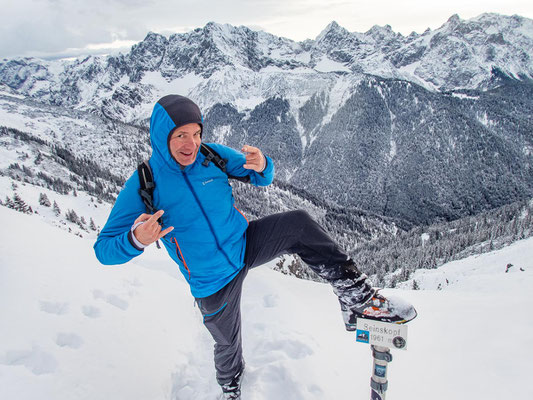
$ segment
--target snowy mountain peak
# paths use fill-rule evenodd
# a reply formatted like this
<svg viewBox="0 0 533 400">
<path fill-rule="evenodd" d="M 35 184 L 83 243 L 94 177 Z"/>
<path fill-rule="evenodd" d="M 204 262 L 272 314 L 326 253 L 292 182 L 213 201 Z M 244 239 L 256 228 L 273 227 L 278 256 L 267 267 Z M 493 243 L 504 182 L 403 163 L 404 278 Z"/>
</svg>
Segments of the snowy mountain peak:
<svg viewBox="0 0 533 400">
<path fill-rule="evenodd" d="M 239 97 L 269 98 L 273 94 L 287 93 L 285 88 L 298 87 L 289 81 L 295 77 L 294 72 L 313 71 L 320 73 L 338 72 L 351 74 L 355 72 L 413 82 L 430 90 L 485 89 L 494 84 L 492 71 L 496 68 L 507 76 L 516 78 L 533 76 L 533 20 L 522 17 L 485 14 L 469 20 L 462 20 L 455 14 L 440 28 L 420 35 L 413 33 L 407 37 L 393 31 L 390 25 L 375 26 L 365 33 L 351 33 L 333 20 L 315 39 L 300 43 L 242 26 L 238 27 L 212 22 L 191 32 L 165 36 L 151 32 L 127 54 L 107 57 L 92 57 L 71 62 L 46 62 L 35 59 L 19 59 L 0 61 L 0 83 L 19 93 L 48 102 L 84 108 L 100 109 L 102 102 L 109 103 L 110 99 L 120 99 L 137 107 L 145 98 L 151 101 L 161 93 L 151 93 L 154 89 L 166 91 L 166 84 L 172 82 L 181 90 L 213 94 L 213 100 L 204 104 L 214 104 L 220 97 L 229 100 Z M 104 104 L 105 111 L 122 120 L 128 115 L 138 115 L 138 111 L 117 109 Z M 262 82 L 272 71 L 293 73 L 277 81 L 257 86 L 257 79 Z M 309 80 L 307 75 L 305 87 L 316 92 L 322 84 L 318 81 Z M 228 81 L 233 85 L 238 96 L 228 93 Z M 187 76 L 195 76 L 195 80 L 182 84 L 178 83 Z M 249 87 L 255 87 L 256 94 L 250 95 Z"/>
<path fill-rule="evenodd" d="M 167 42 L 167 38 L 163 35 L 151 31 L 147 33 L 147 34 L 143 41 L 139 43 L 147 42 L 158 43 L 164 42 Z"/>
<path fill-rule="evenodd" d="M 212 40 L 221 49 L 226 51 L 225 46 L 228 44 L 236 44 L 243 40 L 256 40 L 259 35 L 270 35 L 263 32 L 255 31 L 245 26 L 235 26 L 228 24 L 222 24 L 214 22 L 209 22 L 204 28 L 200 28 L 194 31 L 195 32 L 202 35 L 204 39 Z"/>
<path fill-rule="evenodd" d="M 370 40 L 375 42 L 377 46 L 381 47 L 385 43 L 390 43 L 391 41 L 395 41 L 399 44 L 401 43 L 400 40 L 404 37 L 399 33 L 393 31 L 391 26 L 389 25 L 382 26 L 374 25 L 371 29 L 366 32 L 365 35 Z"/>
<path fill-rule="evenodd" d="M 331 60 L 343 64 L 349 62 L 352 58 L 352 54 L 357 51 L 357 48 L 360 42 L 357 34 L 353 34 L 333 21 L 320 33 L 312 44 L 312 46 L 314 57 L 318 59 L 322 54 L 326 54 Z"/>
<path fill-rule="evenodd" d="M 142 69 L 149 70 L 154 70 L 160 63 L 168 43 L 168 39 L 164 36 L 153 32 L 149 32 L 144 40 L 133 46 L 129 54 L 130 61 L 134 63 L 133 65 L 142 66 Z"/>
<path fill-rule="evenodd" d="M 218 32 L 225 32 L 226 34 L 230 34 L 233 31 L 240 29 L 232 25 L 226 23 L 226 24 L 219 23 L 212 21 L 211 21 L 207 23 L 203 29 L 204 32 L 213 32 L 211 33 Z"/>
<path fill-rule="evenodd" d="M 345 36 L 351 34 L 347 30 L 339 25 L 336 21 L 332 21 L 332 22 L 328 24 L 324 30 L 316 37 L 315 42 L 319 43 L 329 39 L 329 40 L 337 38 L 341 36 Z"/>
<path fill-rule="evenodd" d="M 390 25 L 387 24 L 383 26 L 375 25 L 364 34 L 373 36 L 377 34 L 382 34 L 391 35 L 395 36 L 400 34 L 399 33 L 395 33 Z"/>
<path fill-rule="evenodd" d="M 454 14 L 447 20 L 447 24 L 452 25 L 458 25 L 461 21 L 461 19 L 458 14 Z"/>
</svg>

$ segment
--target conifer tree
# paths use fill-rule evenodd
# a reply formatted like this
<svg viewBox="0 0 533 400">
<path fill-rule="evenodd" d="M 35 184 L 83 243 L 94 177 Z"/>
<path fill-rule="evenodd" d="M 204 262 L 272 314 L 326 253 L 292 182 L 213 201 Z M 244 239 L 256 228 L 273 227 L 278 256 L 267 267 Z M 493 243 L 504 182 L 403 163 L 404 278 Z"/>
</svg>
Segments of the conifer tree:
<svg viewBox="0 0 533 400">
<path fill-rule="evenodd" d="M 42 161 L 43 160 L 43 156 L 42 156 L 41 152 L 38 152 L 37 156 L 34 162 L 36 164 L 34 165 L 39 165 Z"/>
<path fill-rule="evenodd" d="M 27 167 L 25 166 L 27 165 L 23 165 L 22 168 L 23 172 L 29 177 L 33 177 L 34 175 L 32 171 Z"/>
<path fill-rule="evenodd" d="M 54 211 L 57 217 L 58 216 L 61 214 L 61 211 L 56 201 L 54 199 L 53 208 Z"/>
<path fill-rule="evenodd" d="M 80 222 L 79 218 L 77 214 L 74 210 L 67 210 L 66 215 L 67 220 L 73 223 L 79 224 Z"/>
<path fill-rule="evenodd" d="M 5 200 L 4 205 L 9 208 L 14 209 L 14 204 L 12 200 L 6 195 L 6 199 Z"/>
<path fill-rule="evenodd" d="M 18 193 L 14 193 L 13 198 L 14 209 L 20 212 L 27 213 L 29 213 L 29 210 L 27 205 Z"/>
<path fill-rule="evenodd" d="M 40 193 L 39 198 L 39 204 L 46 207 L 50 207 L 51 205 L 51 204 L 46 194 L 44 193 Z"/>
</svg>

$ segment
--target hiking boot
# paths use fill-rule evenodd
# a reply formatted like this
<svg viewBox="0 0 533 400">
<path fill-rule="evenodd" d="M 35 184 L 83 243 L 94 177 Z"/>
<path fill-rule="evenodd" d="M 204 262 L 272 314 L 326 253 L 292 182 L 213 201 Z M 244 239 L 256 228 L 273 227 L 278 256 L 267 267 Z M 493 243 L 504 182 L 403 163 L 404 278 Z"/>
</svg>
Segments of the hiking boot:
<svg viewBox="0 0 533 400">
<path fill-rule="evenodd" d="M 223 394 L 222 399 L 227 400 L 241 400 L 241 383 L 244 372 L 245 365 L 243 360 L 242 364 L 242 368 L 229 383 L 221 385 L 222 390 Z"/>
<path fill-rule="evenodd" d="M 392 323 L 402 324 L 410 321 L 416 317 L 417 313 L 414 307 L 405 301 L 397 297 L 391 297 L 387 298 L 380 294 L 377 289 L 372 289 L 372 294 L 359 304 L 356 304 L 349 307 L 340 300 L 343 317 L 347 331 L 356 331 L 356 318 L 362 318 Z"/>
</svg>

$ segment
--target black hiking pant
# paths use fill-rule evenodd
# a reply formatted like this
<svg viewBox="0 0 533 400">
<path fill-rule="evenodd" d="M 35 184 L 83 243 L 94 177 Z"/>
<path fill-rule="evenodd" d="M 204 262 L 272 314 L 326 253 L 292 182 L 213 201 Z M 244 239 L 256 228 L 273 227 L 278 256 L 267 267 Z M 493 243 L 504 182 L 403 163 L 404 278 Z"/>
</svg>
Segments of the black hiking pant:
<svg viewBox="0 0 533 400">
<path fill-rule="evenodd" d="M 348 258 L 332 240 L 322 227 L 315 222 L 306 211 L 292 211 L 272 215 L 250 222 L 246 235 L 245 266 L 234 279 L 219 291 L 207 297 L 196 299 L 203 316 L 205 325 L 215 340 L 214 357 L 218 383 L 222 385 L 230 382 L 243 366 L 241 331 L 241 320 L 240 305 L 242 286 L 245 277 L 250 269 L 268 262 L 283 254 L 297 254 L 321 277 L 331 282 L 341 279 L 344 273 L 341 266 L 347 262 Z"/>
</svg>

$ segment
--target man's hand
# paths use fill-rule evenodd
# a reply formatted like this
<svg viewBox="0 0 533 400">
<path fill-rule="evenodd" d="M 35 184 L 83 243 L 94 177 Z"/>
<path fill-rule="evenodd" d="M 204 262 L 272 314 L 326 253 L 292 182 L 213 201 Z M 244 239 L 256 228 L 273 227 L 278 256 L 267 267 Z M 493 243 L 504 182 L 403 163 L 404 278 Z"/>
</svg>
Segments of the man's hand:
<svg viewBox="0 0 533 400">
<path fill-rule="evenodd" d="M 246 169 L 251 169 L 257 172 L 261 172 L 265 169 L 266 161 L 265 157 L 262 153 L 258 148 L 252 146 L 244 145 L 241 151 L 245 153 L 246 159 L 246 163 L 242 166 Z"/>
<path fill-rule="evenodd" d="M 140 222 L 144 222 L 136 228 L 133 233 L 138 241 L 143 244 L 147 246 L 163 237 L 174 229 L 173 227 L 170 227 L 161 232 L 161 226 L 158 222 L 158 219 L 162 216 L 164 212 L 163 210 L 159 210 L 153 215 L 143 213 L 136 219 L 134 224 Z"/>
</svg>

